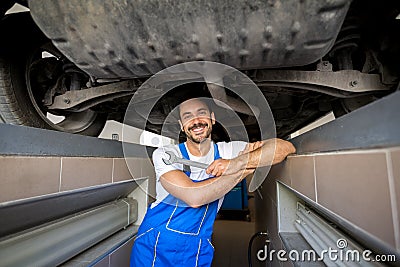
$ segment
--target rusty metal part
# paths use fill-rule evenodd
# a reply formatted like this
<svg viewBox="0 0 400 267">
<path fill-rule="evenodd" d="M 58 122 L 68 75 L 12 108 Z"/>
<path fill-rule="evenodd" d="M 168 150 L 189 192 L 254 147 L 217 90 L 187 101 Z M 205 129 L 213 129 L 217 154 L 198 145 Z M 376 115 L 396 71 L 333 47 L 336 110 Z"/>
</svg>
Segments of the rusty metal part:
<svg viewBox="0 0 400 267">
<path fill-rule="evenodd" d="M 391 88 L 381 83 L 379 74 L 367 74 L 354 70 L 346 70 L 334 72 L 330 71 L 307 71 L 285 70 L 266 70 L 257 72 L 254 78 L 254 82 L 259 86 L 285 87 L 309 90 L 323 93 L 341 98 L 352 97 L 356 94 L 367 93 L 373 91 L 385 91 Z M 55 97 L 52 105 L 47 106 L 50 109 L 71 109 L 80 105 L 79 110 L 83 110 L 104 102 L 120 97 L 129 95 L 135 93 L 142 83 L 136 80 L 128 80 L 86 89 L 69 91 L 64 94 Z M 225 107 L 227 105 L 237 112 L 258 117 L 259 112 L 258 107 L 247 104 L 241 100 L 227 95 L 225 89 L 221 86 L 215 83 L 207 83 L 208 88 L 217 105 Z M 166 93 L 162 90 L 163 76 L 159 80 L 140 91 L 140 95 L 135 97 L 137 104 Z M 168 74 L 175 75 L 172 80 L 178 80 L 182 79 L 191 80 L 200 80 L 203 78 L 193 72 L 186 75 Z M 246 82 L 239 81 L 239 85 Z M 229 86 L 235 86 L 230 83 Z"/>
<path fill-rule="evenodd" d="M 248 103 L 247 104 L 243 101 L 227 95 L 225 88 L 217 84 L 211 83 L 207 83 L 207 86 L 210 92 L 210 93 L 214 99 L 218 100 L 219 101 L 215 101 L 216 105 L 223 107 L 229 106 L 231 108 L 235 111 L 245 114 L 258 117 L 260 113 L 260 109 Z"/>
<path fill-rule="evenodd" d="M 314 86 L 330 89 L 354 93 L 357 93 L 373 91 L 383 91 L 391 89 L 382 83 L 378 74 L 368 74 L 353 70 L 345 70 L 333 72 L 327 71 L 307 71 L 285 70 L 269 70 L 267 71 L 258 71 L 253 81 L 258 85 L 269 86 L 279 86 L 295 88 L 302 88 L 306 89 L 309 84 L 309 90 L 315 91 L 316 87 Z M 329 94 L 328 90 L 325 92 Z"/>
<path fill-rule="evenodd" d="M 326 71 L 331 72 L 333 71 L 333 67 L 331 63 L 328 61 L 322 61 L 317 64 L 317 71 Z"/>
<path fill-rule="evenodd" d="M 65 94 L 59 95 L 55 97 L 52 105 L 48 106 L 49 109 L 70 109 L 87 102 L 90 101 L 95 101 L 95 105 L 96 104 L 114 99 L 119 97 L 124 96 L 135 93 L 135 91 L 139 88 L 140 84 L 134 80 L 127 80 L 129 81 L 124 81 L 100 86 L 86 89 L 68 91 Z M 85 105 L 85 109 L 94 105 Z M 95 99 L 100 100 L 96 102 Z"/>
</svg>

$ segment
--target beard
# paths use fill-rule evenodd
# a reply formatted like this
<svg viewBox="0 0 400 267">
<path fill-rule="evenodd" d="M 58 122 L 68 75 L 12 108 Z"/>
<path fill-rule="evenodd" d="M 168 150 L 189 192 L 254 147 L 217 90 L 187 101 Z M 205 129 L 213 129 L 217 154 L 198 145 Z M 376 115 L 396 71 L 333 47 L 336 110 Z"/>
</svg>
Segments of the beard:
<svg viewBox="0 0 400 267">
<path fill-rule="evenodd" d="M 184 131 L 187 138 L 194 142 L 195 143 L 199 144 L 208 139 L 211 135 L 212 128 L 206 123 L 199 123 L 195 124 L 186 130 Z M 207 132 L 200 134 L 202 135 L 197 136 L 193 133 L 191 131 L 193 128 L 204 127 L 206 131 Z"/>
</svg>

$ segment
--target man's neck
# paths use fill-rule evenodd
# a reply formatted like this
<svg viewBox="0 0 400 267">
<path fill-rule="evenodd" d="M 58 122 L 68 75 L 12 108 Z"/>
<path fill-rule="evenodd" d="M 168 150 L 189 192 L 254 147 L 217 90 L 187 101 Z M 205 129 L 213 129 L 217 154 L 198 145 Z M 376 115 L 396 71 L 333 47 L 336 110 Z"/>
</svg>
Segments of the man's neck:
<svg viewBox="0 0 400 267">
<path fill-rule="evenodd" d="M 187 138 L 186 144 L 189 151 L 193 156 L 200 157 L 204 156 L 210 151 L 211 145 L 211 140 L 212 139 L 208 138 L 207 139 L 200 143 L 196 143 L 188 139 Z"/>
</svg>

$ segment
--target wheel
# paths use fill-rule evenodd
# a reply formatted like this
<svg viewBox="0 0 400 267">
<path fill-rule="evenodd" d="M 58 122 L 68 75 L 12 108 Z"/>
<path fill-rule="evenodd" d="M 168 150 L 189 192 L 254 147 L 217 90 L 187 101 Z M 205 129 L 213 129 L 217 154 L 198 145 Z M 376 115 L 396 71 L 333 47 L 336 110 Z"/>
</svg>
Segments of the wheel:
<svg viewBox="0 0 400 267">
<path fill-rule="evenodd" d="M 65 67 L 71 65 L 43 35 L 37 28 L 28 15 L 14 14 L 4 18 L 2 22 L 2 28 L 6 26 L 12 27 L 12 31 L 8 30 L 11 34 L 7 40 L 6 53 L 0 54 L 0 115 L 3 121 L 11 124 L 22 125 L 92 136 L 98 136 L 104 127 L 106 120 L 106 116 L 90 109 L 78 112 L 57 111 L 49 111 L 45 104 L 46 95 L 51 88 L 55 86 L 57 82 L 64 82 L 73 75 L 79 76 L 78 91 L 88 77 L 83 74 Z M 4 36 L 4 32 L 0 33 Z"/>
<path fill-rule="evenodd" d="M 378 99 L 378 98 L 372 95 L 363 95 L 365 96 L 356 97 L 348 99 L 339 99 L 333 102 L 332 107 L 332 108 L 335 118 L 338 118 L 351 112 Z"/>
</svg>

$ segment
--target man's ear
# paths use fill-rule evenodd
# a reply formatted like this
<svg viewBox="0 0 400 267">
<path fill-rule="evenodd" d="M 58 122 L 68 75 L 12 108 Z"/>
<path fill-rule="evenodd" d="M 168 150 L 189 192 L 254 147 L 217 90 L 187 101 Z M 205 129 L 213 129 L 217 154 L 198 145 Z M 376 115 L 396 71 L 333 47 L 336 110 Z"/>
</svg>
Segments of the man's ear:
<svg viewBox="0 0 400 267">
<path fill-rule="evenodd" d="M 181 130 L 182 132 L 183 130 L 183 125 L 180 119 L 178 120 Z"/>
<path fill-rule="evenodd" d="M 215 116 L 214 112 L 211 112 L 211 117 L 212 123 L 214 126 L 215 122 Z"/>
</svg>

